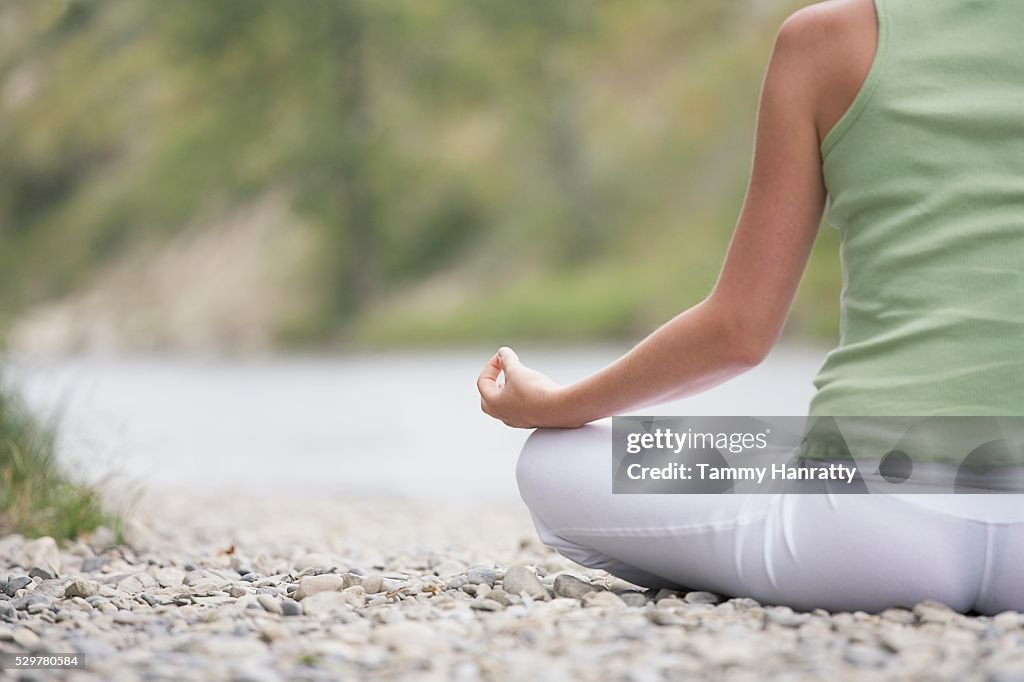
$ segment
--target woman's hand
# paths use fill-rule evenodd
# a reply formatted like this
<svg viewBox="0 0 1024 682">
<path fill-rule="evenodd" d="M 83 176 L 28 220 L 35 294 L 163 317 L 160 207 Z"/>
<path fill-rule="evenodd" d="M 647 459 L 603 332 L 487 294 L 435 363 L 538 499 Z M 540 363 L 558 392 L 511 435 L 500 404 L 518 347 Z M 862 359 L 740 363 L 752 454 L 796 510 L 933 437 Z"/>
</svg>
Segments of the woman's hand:
<svg viewBox="0 0 1024 682">
<path fill-rule="evenodd" d="M 477 386 L 481 396 L 481 407 L 484 412 L 510 426 L 519 428 L 579 426 L 567 418 L 567 403 L 565 390 L 543 374 L 524 366 L 512 349 L 503 346 L 488 362 L 478 378 Z"/>
</svg>

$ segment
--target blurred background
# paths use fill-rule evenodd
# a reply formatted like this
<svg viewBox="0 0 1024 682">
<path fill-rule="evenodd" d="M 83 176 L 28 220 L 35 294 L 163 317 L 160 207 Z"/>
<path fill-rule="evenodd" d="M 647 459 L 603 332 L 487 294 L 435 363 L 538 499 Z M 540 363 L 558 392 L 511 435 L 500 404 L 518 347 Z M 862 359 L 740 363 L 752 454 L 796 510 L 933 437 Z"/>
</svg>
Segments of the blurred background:
<svg viewBox="0 0 1024 682">
<path fill-rule="evenodd" d="M 498 344 L 514 345 L 526 363 L 567 382 L 599 368 L 666 319 L 703 298 L 714 283 L 747 186 L 759 89 L 776 31 L 786 15 L 808 2 L 792 0 L 588 1 L 236 0 L 1 0 L 0 5 L 0 321 L 7 377 L 37 413 L 60 414 L 59 451 L 90 474 L 104 462 L 153 484 L 311 486 L 328 490 L 513 496 L 512 463 L 525 435 L 480 416 L 474 377 Z M 840 281 L 837 231 L 823 226 L 779 351 L 749 375 L 662 413 L 800 414 L 805 410 L 814 372 L 837 333 Z"/>
</svg>

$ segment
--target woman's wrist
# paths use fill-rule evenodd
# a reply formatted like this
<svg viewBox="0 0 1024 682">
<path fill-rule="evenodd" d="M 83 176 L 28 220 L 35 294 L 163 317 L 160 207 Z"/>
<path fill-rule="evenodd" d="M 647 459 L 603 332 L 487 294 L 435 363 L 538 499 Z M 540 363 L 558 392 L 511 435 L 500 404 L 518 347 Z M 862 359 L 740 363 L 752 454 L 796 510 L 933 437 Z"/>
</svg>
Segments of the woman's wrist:
<svg viewBox="0 0 1024 682">
<path fill-rule="evenodd" d="M 588 405 L 578 383 L 558 387 L 553 391 L 545 410 L 544 421 L 552 426 L 567 428 L 573 428 L 581 426 L 598 418 L 595 414 L 592 406 Z"/>
</svg>

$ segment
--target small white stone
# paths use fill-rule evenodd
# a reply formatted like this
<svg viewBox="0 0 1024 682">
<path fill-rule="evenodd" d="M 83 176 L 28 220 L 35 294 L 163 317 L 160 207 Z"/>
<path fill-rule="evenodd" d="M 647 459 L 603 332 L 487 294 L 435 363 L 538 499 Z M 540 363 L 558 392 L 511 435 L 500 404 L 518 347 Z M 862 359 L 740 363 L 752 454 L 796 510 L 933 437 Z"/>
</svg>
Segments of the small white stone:
<svg viewBox="0 0 1024 682">
<path fill-rule="evenodd" d="M 301 579 L 297 590 L 294 595 L 295 600 L 300 601 L 310 596 L 321 592 L 338 591 L 344 587 L 344 580 L 342 576 L 335 574 L 324 574 L 315 576 L 308 576 Z"/>
</svg>

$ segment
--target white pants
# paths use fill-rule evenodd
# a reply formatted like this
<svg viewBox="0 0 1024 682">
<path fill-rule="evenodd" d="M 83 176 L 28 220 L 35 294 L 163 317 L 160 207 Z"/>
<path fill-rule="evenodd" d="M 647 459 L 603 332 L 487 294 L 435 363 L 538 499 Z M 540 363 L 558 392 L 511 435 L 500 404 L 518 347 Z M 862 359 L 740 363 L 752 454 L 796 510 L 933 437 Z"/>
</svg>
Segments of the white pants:
<svg viewBox="0 0 1024 682">
<path fill-rule="evenodd" d="M 1024 496 L 1012 494 L 937 495 L 829 494 L 611 494 L 611 420 L 603 420 L 578 429 L 538 429 L 526 441 L 517 466 L 517 481 L 542 542 L 583 566 L 605 570 L 639 586 L 707 590 L 730 596 L 749 596 L 767 604 L 786 604 L 799 609 L 876 612 L 894 606 L 911 606 L 927 598 L 942 602 L 956 610 L 993 614 L 1006 610 L 1024 610 Z"/>
</svg>

